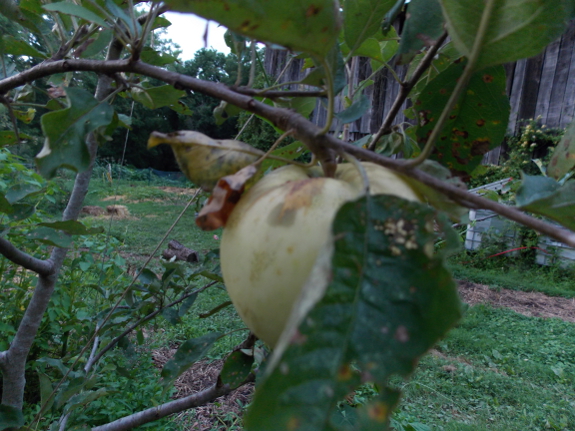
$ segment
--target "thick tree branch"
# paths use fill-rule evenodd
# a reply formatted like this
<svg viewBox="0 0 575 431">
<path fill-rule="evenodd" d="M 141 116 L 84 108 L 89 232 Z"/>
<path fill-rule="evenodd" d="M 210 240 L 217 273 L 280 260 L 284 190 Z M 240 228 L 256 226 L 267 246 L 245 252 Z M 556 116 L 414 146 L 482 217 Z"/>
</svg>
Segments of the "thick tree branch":
<svg viewBox="0 0 575 431">
<path fill-rule="evenodd" d="M 195 407 L 201 406 L 221 396 L 225 395 L 246 384 L 255 381 L 255 375 L 251 372 L 243 382 L 236 387 L 231 387 L 222 383 L 219 375 L 216 383 L 210 387 L 204 390 L 181 399 L 166 403 L 162 405 L 133 414 L 99 427 L 92 428 L 92 431 L 118 431 L 127 430 L 137 426 L 157 420 L 169 415 Z M 254 334 L 250 332 L 245 340 L 234 348 L 233 352 L 244 349 L 252 349 L 257 339 Z"/>
<path fill-rule="evenodd" d="M 53 74 L 73 70 L 105 73 L 132 72 L 159 79 L 171 84 L 178 88 L 193 90 L 228 102 L 248 111 L 255 113 L 270 120 L 278 127 L 284 130 L 293 129 L 295 137 L 305 143 L 311 151 L 329 161 L 335 151 L 345 151 L 363 160 L 368 160 L 400 172 L 440 191 L 456 201 L 468 207 L 487 209 L 540 232 L 575 248 L 575 234 L 527 215 L 517 208 L 506 206 L 472 194 L 420 171 L 406 167 L 404 161 L 391 159 L 377 154 L 371 151 L 348 144 L 330 135 L 321 135 L 320 128 L 295 112 L 286 109 L 273 107 L 259 102 L 248 96 L 237 93 L 220 83 L 208 82 L 182 75 L 140 62 L 131 62 L 127 60 L 108 61 L 68 60 L 59 62 L 43 63 L 20 74 L 0 81 L 0 93 L 4 92 L 33 80 Z"/>
<path fill-rule="evenodd" d="M 288 97 L 327 97 L 327 92 L 319 90 L 315 91 L 295 90 L 287 90 L 283 91 L 279 90 L 272 90 L 268 91 L 264 89 L 257 89 L 245 87 L 233 87 L 232 90 L 236 92 L 244 95 L 265 97 L 270 99 L 274 99 Z"/>
<path fill-rule="evenodd" d="M 33 271 L 40 275 L 49 276 L 53 271 L 53 262 L 50 260 L 44 260 L 36 258 L 18 249 L 9 241 L 3 238 L 0 238 L 0 253 L 8 259 L 16 264 L 21 266 L 28 270 Z"/>
<path fill-rule="evenodd" d="M 204 405 L 209 402 L 221 396 L 226 395 L 236 389 L 226 385 L 218 385 L 217 383 L 204 390 L 184 398 L 172 401 L 125 417 L 104 425 L 92 428 L 92 431 L 122 431 L 131 429 L 137 426 L 157 420 L 170 415 L 176 413 L 192 408 Z M 248 377 L 240 386 L 255 380 L 255 376 L 251 373 Z"/>
<path fill-rule="evenodd" d="M 37 284 L 10 347 L 6 352 L 3 370 L 2 404 L 21 409 L 23 404 L 26 360 L 55 287 L 58 276 L 68 250 L 63 248 L 54 248 L 49 260 L 52 264 L 52 268 L 49 274 L 39 275 Z M 87 144 L 90 155 L 90 164 L 87 170 L 77 175 L 74 184 L 70 197 L 62 217 L 64 221 L 77 219 L 81 210 L 84 199 L 87 193 L 98 144 L 93 134 L 89 134 Z M 103 76 L 99 79 L 95 97 L 99 100 L 103 100 L 111 90 L 111 78 Z M 108 53 L 107 61 L 119 58 L 121 48 L 112 44 Z"/>
</svg>

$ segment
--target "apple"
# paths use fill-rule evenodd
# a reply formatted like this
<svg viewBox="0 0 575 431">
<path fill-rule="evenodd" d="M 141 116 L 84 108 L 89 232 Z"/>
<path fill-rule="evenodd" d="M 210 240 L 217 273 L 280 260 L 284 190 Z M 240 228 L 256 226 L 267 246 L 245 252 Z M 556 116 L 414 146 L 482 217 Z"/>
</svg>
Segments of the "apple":
<svg viewBox="0 0 575 431">
<path fill-rule="evenodd" d="M 319 168 L 306 169 L 294 166 L 282 167 L 265 176 L 243 195 L 229 217 L 221 239 L 220 255 L 223 278 L 229 295 L 242 320 L 262 340 L 273 348 L 287 323 L 292 307 L 309 275 L 320 251 L 326 242 L 332 240 L 331 225 L 338 209 L 346 202 L 357 199 L 364 194 L 364 185 L 358 169 L 351 164 L 340 164 L 334 178 L 323 177 Z M 418 195 L 399 175 L 381 166 L 366 162 L 363 165 L 369 179 L 371 194 L 388 194 L 419 202 Z"/>
</svg>

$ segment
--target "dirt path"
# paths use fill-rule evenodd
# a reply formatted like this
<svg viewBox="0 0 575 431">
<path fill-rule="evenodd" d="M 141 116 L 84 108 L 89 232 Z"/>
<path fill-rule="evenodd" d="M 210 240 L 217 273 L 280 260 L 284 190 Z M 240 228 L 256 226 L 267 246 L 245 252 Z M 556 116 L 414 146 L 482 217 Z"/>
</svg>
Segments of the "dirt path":
<svg viewBox="0 0 575 431">
<path fill-rule="evenodd" d="M 505 289 L 492 290 L 489 286 L 465 281 L 458 281 L 459 290 L 462 300 L 472 305 L 483 303 L 488 303 L 496 307 L 506 307 L 511 309 L 518 313 L 531 317 L 541 317 L 546 318 L 555 317 L 570 322 L 575 322 L 575 298 L 570 299 L 559 297 L 553 297 L 537 292 L 527 292 Z"/>
</svg>

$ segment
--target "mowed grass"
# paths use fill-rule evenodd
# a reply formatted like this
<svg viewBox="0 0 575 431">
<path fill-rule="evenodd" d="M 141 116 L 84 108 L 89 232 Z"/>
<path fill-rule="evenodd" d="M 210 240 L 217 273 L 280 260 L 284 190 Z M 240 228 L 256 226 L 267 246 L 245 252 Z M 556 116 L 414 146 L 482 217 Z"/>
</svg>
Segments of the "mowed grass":
<svg viewBox="0 0 575 431">
<path fill-rule="evenodd" d="M 403 400 L 395 416 L 399 423 L 423 423 L 431 430 L 461 431 L 490 430 L 575 430 L 575 324 L 559 320 L 526 317 L 509 310 L 480 305 L 469 308 L 460 324 L 436 346 L 436 350 L 423 358 L 412 378 L 407 381 L 395 379 L 391 382 L 403 391 Z M 87 198 L 86 205 L 105 206 L 115 204 L 127 206 L 132 218 L 122 219 L 90 218 L 86 220 L 91 226 L 103 226 L 110 234 L 122 241 L 124 254 L 139 256 L 139 262 L 150 254 L 191 197 L 163 191 L 156 185 L 134 182 L 117 182 L 111 186 L 101 181 L 95 184 Z M 208 354 L 208 359 L 220 358 L 246 336 L 245 326 L 232 307 L 227 307 L 218 313 L 206 318 L 199 317 L 229 299 L 222 286 L 214 286 L 201 294 L 180 325 L 172 326 L 160 317 L 155 324 L 158 336 L 155 345 L 168 345 L 214 332 L 225 334 Z M 537 290 L 571 298 L 575 287 L 563 273 L 558 278 L 538 274 L 538 269 L 508 274 L 494 270 L 483 270 L 452 264 L 456 276 L 498 287 L 509 287 L 521 290 Z M 195 225 L 194 214 L 200 207 L 192 205 L 169 237 L 201 253 L 220 246 L 213 234 L 220 236 L 221 232 L 203 232 Z M 358 403 L 366 402 L 369 392 L 363 399 L 358 391 Z M 123 196 L 115 200 L 105 200 L 111 196 Z"/>
<path fill-rule="evenodd" d="M 93 217 L 83 218 L 92 227 L 101 226 L 111 235 L 121 241 L 124 245 L 123 251 L 128 254 L 143 255 L 148 255 L 153 252 L 168 230 L 191 199 L 192 195 L 174 191 L 162 191 L 163 183 L 156 185 L 143 182 L 117 180 L 110 183 L 95 179 L 85 201 L 85 205 L 98 206 L 105 208 L 110 205 L 125 205 L 128 209 L 131 217 L 125 218 Z M 195 214 L 200 208 L 207 195 L 201 192 L 184 214 L 167 238 L 165 243 L 160 250 L 165 249 L 168 241 L 174 239 L 178 241 L 187 247 L 200 252 L 218 248 L 220 242 L 213 237 L 221 235 L 221 230 L 205 233 L 195 225 Z M 175 183 L 178 188 L 185 189 L 187 184 Z M 174 183 L 169 186 L 174 188 Z"/>
<path fill-rule="evenodd" d="M 506 309 L 497 309 L 483 304 L 469 309 L 460 325 L 456 328 L 437 346 L 437 350 L 423 359 L 413 377 L 407 382 L 396 380 L 395 384 L 404 391 L 403 402 L 397 414 L 428 425 L 431 429 L 455 431 L 472 430 L 575 430 L 575 325 L 558 319 L 546 319 L 526 317 Z"/>
</svg>

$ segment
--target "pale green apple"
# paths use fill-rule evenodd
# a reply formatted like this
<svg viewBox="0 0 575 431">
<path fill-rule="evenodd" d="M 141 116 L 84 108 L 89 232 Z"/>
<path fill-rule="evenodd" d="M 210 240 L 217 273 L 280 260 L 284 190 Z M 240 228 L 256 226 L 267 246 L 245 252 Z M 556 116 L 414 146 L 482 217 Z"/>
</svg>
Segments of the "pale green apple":
<svg viewBox="0 0 575 431">
<path fill-rule="evenodd" d="M 220 248 L 223 277 L 229 295 L 240 316 L 249 328 L 262 340 L 273 348 L 285 326 L 293 305 L 309 275 L 321 249 L 327 241 L 331 241 L 331 225 L 337 211 L 344 203 L 361 197 L 365 190 L 361 176 L 353 164 L 343 164 L 338 166 L 335 178 L 324 178 L 319 168 L 306 169 L 294 166 L 283 167 L 265 176 L 243 195 L 230 216 L 223 233 Z M 362 163 L 369 179 L 371 194 L 389 194 L 418 202 L 418 196 L 400 176 L 385 168 L 371 163 Z"/>
</svg>

